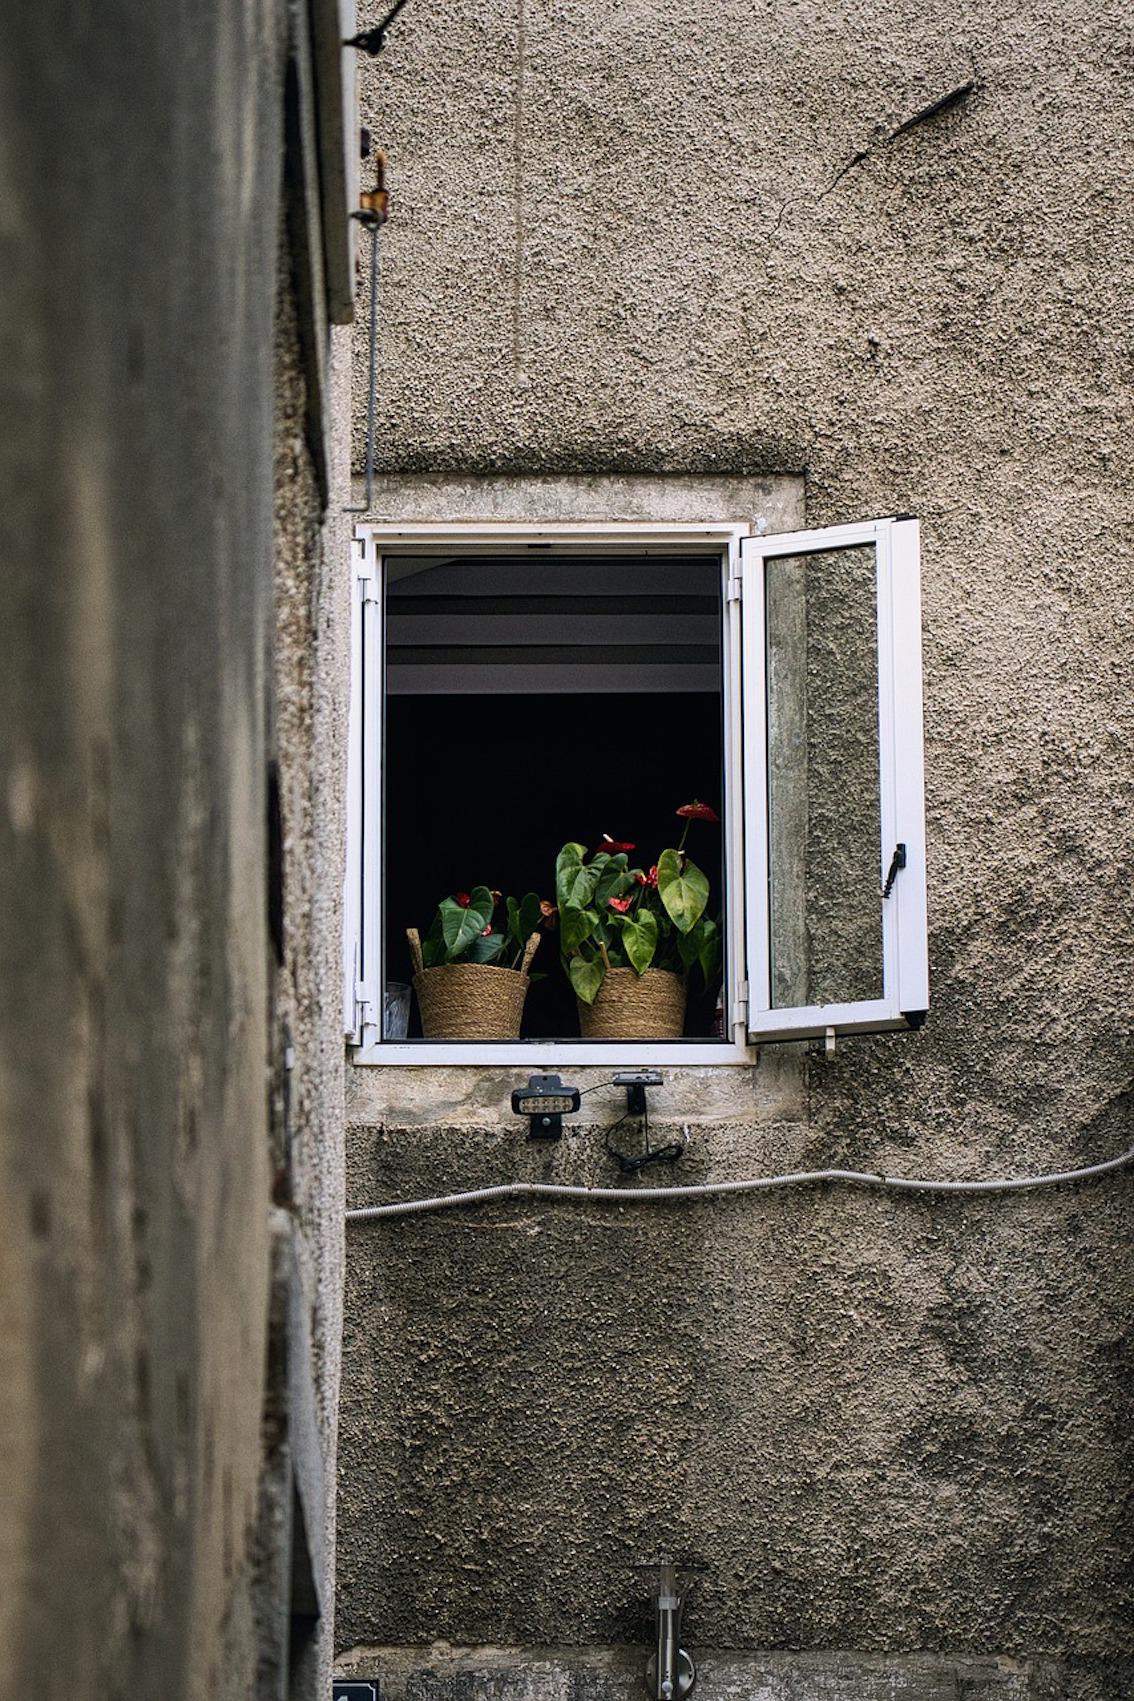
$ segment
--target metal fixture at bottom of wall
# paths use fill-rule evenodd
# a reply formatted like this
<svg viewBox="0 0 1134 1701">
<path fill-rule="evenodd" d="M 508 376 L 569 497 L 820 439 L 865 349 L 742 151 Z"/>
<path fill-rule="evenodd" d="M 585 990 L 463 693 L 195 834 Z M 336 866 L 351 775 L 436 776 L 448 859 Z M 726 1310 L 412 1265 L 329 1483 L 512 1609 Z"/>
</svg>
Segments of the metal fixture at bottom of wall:
<svg viewBox="0 0 1134 1701">
<path fill-rule="evenodd" d="M 689 1652 L 680 1645 L 681 1626 L 685 1589 L 678 1586 L 677 1569 L 673 1561 L 662 1559 L 659 1568 L 658 1592 L 655 1601 L 655 1647 L 646 1664 L 645 1673 L 647 1687 L 654 1701 L 681 1701 L 688 1695 L 696 1680 L 695 1664 Z"/>
</svg>

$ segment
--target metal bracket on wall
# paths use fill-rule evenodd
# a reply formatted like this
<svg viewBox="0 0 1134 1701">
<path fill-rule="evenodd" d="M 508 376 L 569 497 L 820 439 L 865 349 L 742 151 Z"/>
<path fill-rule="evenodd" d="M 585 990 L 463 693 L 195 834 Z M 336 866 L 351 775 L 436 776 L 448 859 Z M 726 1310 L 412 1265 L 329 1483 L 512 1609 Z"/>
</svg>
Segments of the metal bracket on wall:
<svg viewBox="0 0 1134 1701">
<path fill-rule="evenodd" d="M 647 1686 L 654 1701 L 684 1701 L 696 1681 L 695 1664 L 689 1652 L 680 1645 L 681 1625 L 685 1588 L 678 1589 L 676 1565 L 670 1560 L 661 1560 L 659 1567 L 658 1591 L 655 1600 L 655 1648 L 647 1662 L 645 1674 Z"/>
</svg>

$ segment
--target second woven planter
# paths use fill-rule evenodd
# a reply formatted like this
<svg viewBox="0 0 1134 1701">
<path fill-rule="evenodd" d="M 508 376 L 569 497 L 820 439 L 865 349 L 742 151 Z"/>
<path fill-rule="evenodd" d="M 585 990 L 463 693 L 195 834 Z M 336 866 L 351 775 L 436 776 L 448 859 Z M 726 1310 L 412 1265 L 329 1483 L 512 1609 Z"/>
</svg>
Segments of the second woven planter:
<svg viewBox="0 0 1134 1701">
<path fill-rule="evenodd" d="M 578 1001 L 581 1034 L 584 1039 L 658 1039 L 679 1038 L 683 1036 L 686 1004 L 686 984 L 683 976 L 669 970 L 649 969 L 640 977 L 631 967 L 616 967 L 608 970 L 592 1005 Z"/>
<path fill-rule="evenodd" d="M 416 928 L 406 930 L 416 971 L 413 980 L 421 1015 L 424 1039 L 486 1040 L 519 1038 L 524 1005 L 530 983 L 527 971 L 541 938 L 538 932 L 529 937 L 519 971 L 487 964 L 455 963 L 427 969 L 422 965 L 420 941 Z"/>
</svg>

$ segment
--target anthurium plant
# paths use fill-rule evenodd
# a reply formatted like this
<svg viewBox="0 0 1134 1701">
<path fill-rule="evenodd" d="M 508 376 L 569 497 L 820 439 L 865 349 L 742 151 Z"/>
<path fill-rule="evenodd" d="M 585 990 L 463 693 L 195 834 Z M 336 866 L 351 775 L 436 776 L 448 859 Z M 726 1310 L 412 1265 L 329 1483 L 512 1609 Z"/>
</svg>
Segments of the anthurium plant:
<svg viewBox="0 0 1134 1701">
<path fill-rule="evenodd" d="M 484 886 L 475 886 L 471 892 L 459 891 L 442 900 L 420 948 L 425 969 L 456 963 L 484 964 L 513 969 L 520 966 L 529 937 L 554 916 L 554 905 L 530 892 L 521 901 Z"/>
<path fill-rule="evenodd" d="M 687 974 L 697 967 L 708 986 L 719 969 L 721 957 L 720 923 L 706 914 L 710 893 L 710 881 L 684 849 L 692 822 L 718 823 L 720 817 L 707 805 L 695 800 L 675 812 L 686 823 L 678 846 L 664 850 L 648 869 L 630 865 L 630 857 L 638 846 L 606 836 L 593 851 L 576 842 L 565 844 L 557 859 L 556 884 L 561 958 L 579 1000 L 592 1005 L 610 967 L 630 967 L 640 976 L 652 967 Z"/>
</svg>

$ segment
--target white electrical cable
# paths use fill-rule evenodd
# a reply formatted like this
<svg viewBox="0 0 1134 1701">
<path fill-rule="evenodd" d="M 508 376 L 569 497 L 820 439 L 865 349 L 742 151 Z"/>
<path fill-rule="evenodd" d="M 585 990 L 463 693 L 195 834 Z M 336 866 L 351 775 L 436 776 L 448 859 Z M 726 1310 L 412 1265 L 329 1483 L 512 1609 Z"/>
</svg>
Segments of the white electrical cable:
<svg viewBox="0 0 1134 1701">
<path fill-rule="evenodd" d="M 932 1180 L 839 1169 L 797 1172 L 732 1181 L 677 1186 L 616 1188 L 517 1181 L 469 1191 L 417 1200 L 397 1201 L 345 1211 L 347 1222 L 362 1221 L 424 1213 L 505 1198 L 569 1198 L 622 1204 L 748 1193 L 763 1190 L 830 1182 L 909 1192 L 936 1194 L 976 1194 L 1018 1191 L 1069 1183 L 1101 1175 L 1134 1164 L 1134 1146 L 1115 1157 L 1094 1165 L 1030 1177 L 981 1180 Z"/>
</svg>

